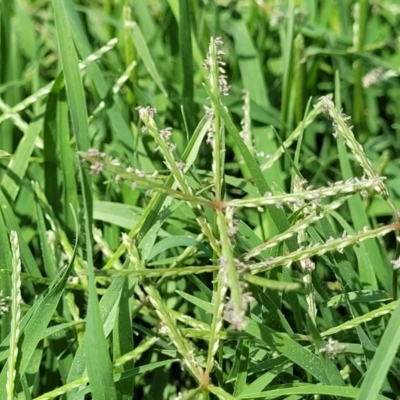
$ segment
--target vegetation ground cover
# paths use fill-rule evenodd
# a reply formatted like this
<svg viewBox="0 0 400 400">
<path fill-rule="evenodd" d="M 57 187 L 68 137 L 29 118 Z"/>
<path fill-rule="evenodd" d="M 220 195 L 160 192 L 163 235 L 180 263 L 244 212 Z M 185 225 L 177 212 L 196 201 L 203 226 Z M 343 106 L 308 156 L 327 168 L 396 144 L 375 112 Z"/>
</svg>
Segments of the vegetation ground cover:
<svg viewBox="0 0 400 400">
<path fill-rule="evenodd" d="M 1 342 L 0 399 L 232 399 L 399 399 L 400 360 L 398 356 L 400 316 L 398 290 L 400 202 L 399 127 L 400 9 L 396 1 L 252 1 L 160 0 L 142 1 L 13 0 L 0 2 L 0 205 L 0 236 Z"/>
</svg>

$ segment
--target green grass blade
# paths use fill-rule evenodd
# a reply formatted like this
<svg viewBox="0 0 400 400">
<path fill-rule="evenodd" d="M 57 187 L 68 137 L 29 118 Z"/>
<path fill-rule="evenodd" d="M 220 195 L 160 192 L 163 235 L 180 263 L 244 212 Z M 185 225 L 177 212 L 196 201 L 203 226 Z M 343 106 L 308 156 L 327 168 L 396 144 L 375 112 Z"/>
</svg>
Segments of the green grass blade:
<svg viewBox="0 0 400 400">
<path fill-rule="evenodd" d="M 125 280 L 118 306 L 118 310 L 116 320 L 113 331 L 113 355 L 114 361 L 120 357 L 132 351 L 134 347 L 133 345 L 132 328 L 131 319 L 132 311 L 129 303 L 133 293 L 133 288 L 134 283 L 133 278 Z M 134 386 L 134 381 L 133 376 L 119 381 L 116 385 L 118 399 L 123 400 L 132 400 L 132 389 Z M 132 360 L 131 360 L 115 368 L 114 367 L 114 372 L 124 373 L 133 368 L 134 365 Z"/>
<path fill-rule="evenodd" d="M 163 94 L 167 97 L 167 92 L 162 82 L 162 79 L 158 71 L 155 63 L 139 26 L 134 22 L 132 22 L 131 30 L 132 34 L 132 39 L 134 43 L 139 56 L 140 56 L 148 72 Z"/>
<path fill-rule="evenodd" d="M 264 78 L 260 63 L 258 56 L 258 52 L 254 45 L 248 29 L 244 21 L 241 19 L 239 20 L 233 20 L 231 28 L 231 34 L 233 35 L 235 47 L 235 51 L 237 56 L 242 79 L 244 87 L 249 93 L 251 100 L 267 110 L 270 106 L 267 89 L 264 82 Z"/>
<path fill-rule="evenodd" d="M 72 269 L 74 256 L 69 264 L 62 269 L 49 287 L 35 304 L 35 307 L 31 308 L 31 312 L 27 316 L 20 324 L 20 333 L 22 341 L 19 349 L 21 356 L 18 366 L 18 376 L 21 377 L 25 372 L 29 365 L 31 358 L 47 327 L 53 315 L 62 296 L 65 285 Z M 0 374 L 0 383 L 1 387 L 5 387 L 5 383 L 7 371 L 7 363 Z"/>
<path fill-rule="evenodd" d="M 285 334 L 275 331 L 261 324 L 254 321 L 250 321 L 245 331 L 275 349 L 316 378 L 319 381 L 325 384 L 329 384 L 329 380 L 325 373 L 321 363 L 321 360 L 309 350 L 305 348 L 290 338 Z"/>
<path fill-rule="evenodd" d="M 291 103 L 292 84 L 293 74 L 293 70 L 295 67 L 292 62 L 293 58 L 294 27 L 295 10 L 294 7 L 294 0 L 290 0 L 288 3 L 288 8 L 287 12 L 289 16 L 286 28 L 286 32 L 281 33 L 282 42 L 281 44 L 284 56 L 283 71 L 284 69 L 283 78 L 281 116 L 281 127 L 280 134 L 284 139 L 286 136 L 286 128 L 290 126 L 288 123 L 291 117 Z"/>
<path fill-rule="evenodd" d="M 76 174 L 74 162 L 74 151 L 71 147 L 70 138 L 70 130 L 68 110 L 68 105 L 66 99 L 65 88 L 58 97 L 58 118 L 59 142 L 60 154 L 59 154 L 61 166 L 64 198 L 63 205 L 63 213 L 65 220 L 66 232 L 71 235 L 74 230 L 74 217 L 71 210 L 71 204 L 73 209 L 78 209 L 79 202 L 78 197 L 77 183 L 75 177 Z"/>
<path fill-rule="evenodd" d="M 376 399 L 384 381 L 386 379 L 386 375 L 395 356 L 400 344 L 400 303 L 398 303 L 383 334 L 378 347 L 361 385 L 357 400 L 371 400 Z"/>
<path fill-rule="evenodd" d="M 100 301 L 100 308 L 102 327 L 105 338 L 109 335 L 112 330 L 115 323 L 116 312 L 118 303 L 124 284 L 125 278 L 115 277 L 108 288 L 103 295 Z M 68 377 L 69 384 L 84 375 L 86 367 L 85 360 L 85 352 L 87 347 L 86 342 L 90 344 L 92 339 L 88 330 L 86 330 L 82 341 L 75 354 L 74 358 Z"/>
<path fill-rule="evenodd" d="M 44 146 L 43 150 L 45 193 L 47 200 L 57 215 L 60 213 L 61 206 L 60 202 L 57 165 L 58 165 L 58 133 L 59 129 L 57 116 L 58 94 L 64 85 L 63 78 L 60 74 L 54 84 L 52 90 L 48 96 L 45 114 L 43 134 L 43 142 Z"/>
<path fill-rule="evenodd" d="M 188 125 L 189 131 L 191 133 L 195 126 L 195 115 L 194 92 L 193 65 L 193 58 L 191 36 L 191 31 L 190 4 L 189 0 L 179 0 L 179 37 L 180 53 L 182 68 L 183 79 L 182 86 L 182 100 L 183 108 Z"/>
<path fill-rule="evenodd" d="M 86 329 L 93 342 L 86 341 L 86 362 L 88 370 L 89 378 L 93 386 L 93 395 L 95 399 L 111 400 L 116 399 L 116 392 L 112 377 L 112 365 L 103 333 L 98 302 L 94 273 L 92 249 L 92 204 L 91 193 L 87 173 L 80 167 L 80 173 L 84 205 L 85 233 L 89 283 L 89 297 Z M 54 0 L 53 4 L 61 58 L 67 92 L 67 96 L 73 129 L 79 151 L 86 151 L 90 145 L 87 122 L 87 116 L 84 92 L 78 65 L 78 60 L 71 37 L 71 33 L 66 11 L 63 2 L 59 0 Z"/>
<path fill-rule="evenodd" d="M 18 180 L 23 178 L 26 173 L 29 163 L 29 159 L 35 147 L 35 142 L 39 135 L 43 125 L 43 119 L 38 119 L 29 125 L 28 129 L 23 139 L 21 140 L 15 153 L 11 158 L 8 167 L 8 173 L 3 178 L 1 182 L 1 186 L 11 201 L 15 200 L 20 188 L 20 183 Z"/>
<path fill-rule="evenodd" d="M 21 228 L 19 226 L 17 219 L 7 198 L 0 189 L 0 203 L 2 204 L 1 211 L 8 231 L 11 232 L 13 230 L 17 232 L 19 239 L 19 244 L 21 255 L 23 261 L 23 265 L 28 273 L 37 277 L 41 277 L 42 275 L 35 259 L 26 241 L 24 240 Z"/>
<path fill-rule="evenodd" d="M 306 395 L 324 395 L 332 397 L 349 398 L 359 398 L 356 396 L 360 393 L 359 389 L 349 387 L 312 385 L 299 383 L 291 385 L 283 385 L 279 388 L 275 387 L 270 390 L 259 393 L 253 394 L 250 396 L 241 396 L 240 399 L 275 399 L 284 396 L 288 396 L 293 394 Z M 374 396 L 373 400 L 387 400 L 390 398 L 383 396 Z M 372 397 L 368 398 L 368 399 L 372 399 Z M 367 399 L 366 397 L 362 399 Z"/>
<path fill-rule="evenodd" d="M 50 245 L 48 239 L 46 227 L 43 213 L 37 201 L 35 204 L 37 218 L 38 230 L 40 241 L 41 250 L 43 258 L 44 269 L 46 273 L 46 276 L 52 279 L 57 275 L 57 269 L 53 253 L 52 253 Z"/>
</svg>

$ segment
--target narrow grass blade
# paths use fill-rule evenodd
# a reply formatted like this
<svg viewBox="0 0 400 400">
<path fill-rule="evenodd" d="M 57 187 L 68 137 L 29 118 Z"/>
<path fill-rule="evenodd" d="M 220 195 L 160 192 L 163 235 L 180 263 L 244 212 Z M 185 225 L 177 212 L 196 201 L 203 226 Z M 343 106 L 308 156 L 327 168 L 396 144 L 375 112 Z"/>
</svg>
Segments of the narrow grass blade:
<svg viewBox="0 0 400 400">
<path fill-rule="evenodd" d="M 46 276 L 52 279 L 57 275 L 57 270 L 55 261 L 54 256 L 51 250 L 49 242 L 44 218 L 43 213 L 37 201 L 35 204 L 37 219 L 38 227 L 38 231 L 39 235 L 44 267 L 46 274 Z"/>
<path fill-rule="evenodd" d="M 71 204 L 73 209 L 78 209 L 79 202 L 78 197 L 77 183 L 75 178 L 76 174 L 74 161 L 74 152 L 70 142 L 70 125 L 68 111 L 68 104 L 66 98 L 65 88 L 59 95 L 58 100 L 58 119 L 59 143 L 60 153 L 59 153 L 62 175 L 64 199 L 63 204 L 63 213 L 65 220 L 66 232 L 72 236 L 74 229 L 74 218 L 70 206 Z"/>
<path fill-rule="evenodd" d="M 288 337 L 287 335 L 273 330 L 266 326 L 254 321 L 250 321 L 245 331 L 275 349 L 316 378 L 319 381 L 325 384 L 329 384 L 329 380 L 325 373 L 319 358 L 309 350 Z"/>
<path fill-rule="evenodd" d="M 24 239 L 21 228 L 19 226 L 17 219 L 7 198 L 0 189 L 0 203 L 3 205 L 0 209 L 3 215 L 4 220 L 6 224 L 7 229 L 10 233 L 12 230 L 16 231 L 19 238 L 19 245 L 24 267 L 29 274 L 39 277 L 43 276 L 42 275 L 35 259 L 28 245 Z"/>
<path fill-rule="evenodd" d="M 150 51 L 144 38 L 140 28 L 135 22 L 132 22 L 131 30 L 132 34 L 132 39 L 134 43 L 139 56 L 140 56 L 148 72 L 163 94 L 167 97 L 167 92 L 162 82 L 162 79 L 159 73 L 152 57 Z"/>
<path fill-rule="evenodd" d="M 188 123 L 189 132 L 191 133 L 195 126 L 194 82 L 193 75 L 193 60 L 191 36 L 191 17 L 190 13 L 191 7 L 189 0 L 179 0 L 179 13 L 180 17 L 179 24 L 179 40 L 182 69 L 183 78 L 182 89 L 182 101 L 185 118 Z"/>
<path fill-rule="evenodd" d="M 263 108 L 268 109 L 270 106 L 267 89 L 265 85 L 263 72 L 260 65 L 259 54 L 255 47 L 245 22 L 241 19 L 237 20 L 232 20 L 231 33 L 234 39 L 235 49 L 243 82 L 244 87 L 249 93 L 251 100 L 259 105 Z"/>
<path fill-rule="evenodd" d="M 400 302 L 397 302 L 396 308 L 394 310 L 389 322 L 386 327 L 382 336 L 374 357 L 365 375 L 361 385 L 360 390 L 357 396 L 356 400 L 375 400 L 377 397 L 395 356 L 396 356 L 400 343 Z"/>
<path fill-rule="evenodd" d="M 281 44 L 284 56 L 283 71 L 284 69 L 283 78 L 281 117 L 281 126 L 280 133 L 282 138 L 286 138 L 286 127 L 289 127 L 289 121 L 292 110 L 290 110 L 291 106 L 291 100 L 293 73 L 293 69 L 294 67 L 292 62 L 293 58 L 294 27 L 295 11 L 294 5 L 295 5 L 294 0 L 290 0 L 288 3 L 288 22 L 286 26 L 286 32 L 281 33 L 282 42 Z"/>
<path fill-rule="evenodd" d="M 100 301 L 100 308 L 102 327 L 105 338 L 109 335 L 112 330 L 115 323 L 116 312 L 118 303 L 124 284 L 125 278 L 117 277 L 112 280 L 110 285 L 103 295 Z M 86 370 L 85 357 L 85 352 L 87 347 L 86 343 L 91 341 L 90 333 L 86 329 L 83 339 L 76 352 L 74 358 L 68 377 L 68 382 L 70 383 L 84 375 Z"/>
<path fill-rule="evenodd" d="M 20 327 L 21 341 L 20 350 L 21 356 L 18 367 L 18 373 L 20 377 L 24 374 L 29 365 L 31 358 L 47 327 L 51 319 L 62 296 L 64 288 L 71 271 L 73 264 L 74 256 L 70 263 L 61 270 L 50 286 L 37 301 L 30 311 L 21 322 Z M 8 363 L 3 368 L 0 377 L 0 387 L 5 387 L 7 369 Z"/>
<path fill-rule="evenodd" d="M 87 173 L 80 168 L 81 185 L 84 204 L 84 212 L 87 260 L 88 264 L 89 288 L 89 297 L 86 329 L 91 337 L 91 342 L 86 342 L 86 362 L 90 380 L 93 385 L 93 395 L 95 399 L 111 400 L 116 399 L 116 392 L 112 377 L 112 365 L 103 333 L 95 284 L 92 248 L 92 198 Z M 67 97 L 74 134 L 76 138 L 78 150 L 83 151 L 87 150 L 90 145 L 87 122 L 87 116 L 84 92 L 78 65 L 78 60 L 71 37 L 71 33 L 66 11 L 62 0 L 53 0 L 54 11 L 60 52 L 67 92 Z"/>
<path fill-rule="evenodd" d="M 332 397 L 349 398 L 359 398 L 360 389 L 350 387 L 313 385 L 308 384 L 294 383 L 296 384 L 283 385 L 272 388 L 268 391 L 257 393 L 247 396 L 240 396 L 239 398 L 244 400 L 247 399 L 275 399 L 283 396 L 287 396 L 295 394 L 302 395 L 324 395 Z M 389 400 L 389 398 L 384 396 L 374 396 L 373 400 Z M 365 400 L 368 397 L 364 397 L 361 399 Z M 371 397 L 367 399 L 372 399 Z"/>
<path fill-rule="evenodd" d="M 113 331 L 113 357 L 114 361 L 132 351 L 134 347 L 132 333 L 132 328 L 131 319 L 132 311 L 130 305 L 130 301 L 133 295 L 133 287 L 134 283 L 133 278 L 129 279 L 126 279 L 121 293 L 116 320 Z M 133 377 L 129 377 L 129 378 L 121 380 L 116 384 L 117 395 L 119 400 L 132 400 L 132 389 L 134 386 L 134 381 Z M 134 367 L 133 360 L 127 360 L 124 364 L 114 368 L 114 375 L 116 372 L 121 373 L 126 372 Z"/>
<path fill-rule="evenodd" d="M 8 167 L 7 175 L 4 176 L 1 182 L 1 186 L 11 201 L 14 201 L 19 191 L 20 187 L 18 180 L 23 178 L 27 170 L 29 163 L 29 159 L 35 147 L 35 142 L 39 135 L 43 125 L 43 119 L 38 119 L 30 124 L 26 133 L 22 140 L 21 140 L 15 153 L 11 158 Z"/>
<path fill-rule="evenodd" d="M 43 134 L 43 142 L 44 146 L 43 150 L 44 166 L 44 181 L 45 187 L 44 189 L 47 200 L 55 212 L 59 214 L 61 210 L 61 206 L 59 193 L 58 176 L 57 165 L 58 167 L 58 135 L 59 129 L 57 116 L 58 94 L 64 85 L 63 78 L 59 75 L 54 84 L 52 90 L 48 96 L 45 114 Z"/>
</svg>

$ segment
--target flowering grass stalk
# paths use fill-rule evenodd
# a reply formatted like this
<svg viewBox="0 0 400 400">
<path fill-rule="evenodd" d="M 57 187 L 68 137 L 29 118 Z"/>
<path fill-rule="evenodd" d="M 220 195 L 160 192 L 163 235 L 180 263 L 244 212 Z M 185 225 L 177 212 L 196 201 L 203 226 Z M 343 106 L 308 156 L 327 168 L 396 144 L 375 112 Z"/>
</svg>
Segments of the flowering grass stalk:
<svg viewBox="0 0 400 400">
<path fill-rule="evenodd" d="M 336 108 L 332 100 L 328 96 L 324 96 L 320 99 L 323 104 L 323 110 L 332 118 L 334 131 L 332 135 L 336 138 L 340 135 L 344 138 L 344 142 L 349 148 L 353 154 L 356 160 L 362 168 L 365 174 L 369 178 L 379 178 L 372 166 L 370 161 L 366 156 L 361 144 L 356 140 L 351 127 L 347 126 L 347 122 L 350 118 L 341 111 L 339 112 Z M 375 190 L 379 192 L 388 203 L 399 222 L 400 220 L 400 214 L 389 198 L 389 194 L 387 189 L 382 181 L 377 183 Z"/>
<path fill-rule="evenodd" d="M 266 271 L 274 268 L 278 266 L 283 266 L 290 267 L 293 262 L 307 259 L 314 256 L 322 255 L 328 252 L 333 251 L 343 252 L 346 247 L 356 245 L 365 240 L 386 235 L 391 232 L 398 230 L 400 226 L 397 222 L 393 224 L 384 226 L 370 230 L 366 227 L 354 235 L 347 235 L 345 231 L 340 239 L 331 237 L 324 243 L 315 243 L 307 246 L 287 255 L 275 257 L 271 257 L 264 261 L 257 263 L 251 265 L 250 270 L 254 273 L 258 273 L 262 271 Z"/>
<path fill-rule="evenodd" d="M 225 3 L 178 1 L 92 2 L 89 8 L 72 1 L 52 0 L 46 8 L 37 2 L 0 1 L 2 20 L 0 83 L 0 164 L 0 275 L 0 290 L 1 336 L 0 384 L 8 398 L 64 398 L 192 400 L 305 397 L 400 398 L 397 348 L 400 341 L 400 307 L 396 297 L 400 250 L 394 251 L 393 233 L 399 230 L 398 158 L 400 144 L 394 139 L 400 115 L 392 80 L 399 70 L 394 57 L 398 25 L 388 1 L 369 7 L 366 1 L 336 2 L 320 2 L 316 11 L 308 1 Z M 332 147 L 330 120 L 319 116 L 326 111 L 340 140 Z M 350 127 L 341 103 L 354 120 L 355 128 Z M 69 204 L 77 211 L 79 223 L 74 221 Z M 365 59 L 373 62 L 364 75 Z M 87 165 L 82 170 L 78 157 Z"/>
<path fill-rule="evenodd" d="M 207 385 L 206 378 L 202 369 L 196 360 L 195 355 L 195 347 L 185 339 L 182 335 L 164 302 L 156 288 L 148 281 L 147 282 L 145 277 L 142 283 L 148 297 L 148 299 L 153 306 L 162 324 L 160 328 L 160 333 L 168 336 L 181 355 L 183 359 L 184 364 L 188 369 L 196 380 L 202 385 Z M 127 235 L 123 235 L 122 240 L 127 249 L 132 265 L 139 270 L 144 269 L 144 266 L 142 265 L 138 251 L 134 243 Z"/>
<path fill-rule="evenodd" d="M 18 344 L 19 336 L 20 338 L 19 324 L 21 317 L 21 304 L 22 300 L 21 293 L 21 261 L 18 240 L 18 234 L 13 230 L 10 235 L 11 248 L 13 257 L 12 266 L 12 281 L 11 304 L 11 321 L 10 338 L 8 362 L 7 381 L 6 391 L 7 395 L 7 400 L 13 400 L 15 395 L 14 391 L 15 387 L 17 368 Z"/>
</svg>

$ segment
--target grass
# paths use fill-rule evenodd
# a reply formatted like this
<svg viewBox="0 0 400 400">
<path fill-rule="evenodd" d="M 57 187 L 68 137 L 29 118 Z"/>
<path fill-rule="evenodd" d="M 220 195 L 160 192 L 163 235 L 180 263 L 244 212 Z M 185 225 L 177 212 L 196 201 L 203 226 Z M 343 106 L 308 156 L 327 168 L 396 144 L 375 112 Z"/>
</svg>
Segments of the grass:
<svg viewBox="0 0 400 400">
<path fill-rule="evenodd" d="M 398 287 L 400 208 L 399 93 L 395 83 L 400 73 L 398 7 L 394 0 L 371 4 L 367 1 L 219 1 L 159 0 L 130 2 L 54 0 L 13 0 L 0 3 L 0 291 L 0 375 L 1 399 L 148 399 L 152 400 L 277 399 L 400 399 L 399 318 Z"/>
</svg>

